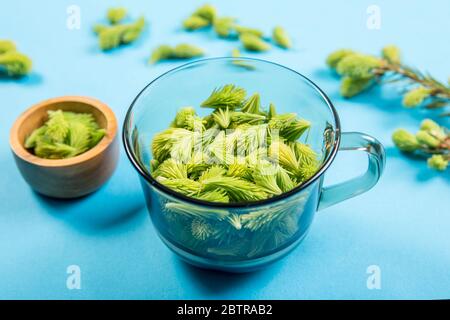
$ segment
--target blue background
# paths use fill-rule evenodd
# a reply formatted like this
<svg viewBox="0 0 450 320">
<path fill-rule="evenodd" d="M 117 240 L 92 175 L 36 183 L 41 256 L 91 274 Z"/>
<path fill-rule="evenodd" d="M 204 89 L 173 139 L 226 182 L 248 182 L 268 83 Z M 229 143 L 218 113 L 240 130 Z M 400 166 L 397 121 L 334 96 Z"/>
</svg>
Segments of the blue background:
<svg viewBox="0 0 450 320">
<path fill-rule="evenodd" d="M 0 13 L 0 38 L 15 39 L 20 50 L 31 56 L 34 62 L 34 74 L 19 81 L 0 79 L 1 114 L 0 127 L 0 298 L 60 298 L 64 299 L 119 298 L 257 299 L 420 298 L 450 298 L 450 226 L 449 173 L 437 173 L 426 168 L 425 161 L 407 158 L 394 149 L 389 135 L 399 126 L 414 130 L 427 112 L 403 109 L 398 91 L 393 88 L 375 89 L 349 101 L 338 97 L 338 80 L 325 68 L 324 61 L 328 53 L 344 46 L 376 55 L 384 44 L 395 43 L 403 49 L 405 62 L 429 71 L 439 79 L 446 81 L 450 68 L 449 21 L 450 5 L 449 1 L 313 1 L 244 1 L 238 0 L 212 1 L 223 15 L 237 16 L 243 24 L 262 28 L 268 32 L 274 24 L 282 24 L 292 35 L 295 45 L 293 50 L 274 49 L 266 53 L 249 55 L 284 64 L 308 76 L 327 92 L 337 106 L 344 131 L 363 131 L 376 137 L 385 145 L 388 155 L 385 173 L 379 184 L 369 192 L 318 213 L 311 231 L 301 246 L 283 260 L 259 272 L 239 276 L 200 270 L 180 262 L 157 238 L 145 207 L 137 175 L 122 150 L 117 170 L 110 181 L 95 194 L 76 201 L 55 201 L 36 195 L 23 180 L 15 166 L 8 144 L 10 126 L 19 114 L 34 103 L 51 97 L 70 94 L 93 96 L 109 104 L 121 123 L 131 101 L 144 85 L 178 63 L 162 63 L 155 66 L 145 65 L 151 49 L 162 43 L 190 42 L 205 48 L 209 57 L 228 55 L 236 43 L 217 39 L 212 32 L 187 33 L 179 29 L 180 21 L 204 1 L 94 1 L 82 0 L 2 1 Z M 145 15 L 150 24 L 144 36 L 135 44 L 106 54 L 99 51 L 91 28 L 94 23 L 101 22 L 108 6 L 124 4 L 133 16 Z M 334 183 L 357 175 L 366 169 L 365 155 L 354 153 L 340 154 L 327 174 L 326 183 Z M 66 268 L 73 264 L 81 266 L 82 290 L 67 290 L 66 285 Z M 71 3 L 81 7 L 81 30 L 66 29 L 66 9 Z M 377 4 L 381 10 L 381 30 L 369 30 L 366 26 L 367 6 Z M 381 269 L 381 290 L 368 290 L 366 268 L 377 264 Z"/>
</svg>

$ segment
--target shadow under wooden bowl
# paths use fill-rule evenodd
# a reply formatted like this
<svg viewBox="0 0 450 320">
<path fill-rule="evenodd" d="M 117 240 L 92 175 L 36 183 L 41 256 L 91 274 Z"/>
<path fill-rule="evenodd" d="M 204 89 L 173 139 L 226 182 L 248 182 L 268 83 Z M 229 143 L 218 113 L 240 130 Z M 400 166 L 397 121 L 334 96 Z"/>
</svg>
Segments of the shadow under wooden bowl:
<svg viewBox="0 0 450 320">
<path fill-rule="evenodd" d="M 47 196 L 58 198 L 77 198 L 93 192 L 103 185 L 113 173 L 116 167 L 119 153 L 117 137 L 117 122 L 113 111 L 105 104 L 92 98 L 77 96 L 64 96 L 43 101 L 33 106 L 21 114 L 15 122 L 10 132 L 10 145 L 18 168 L 26 182 L 37 192 Z M 37 157 L 24 147 L 25 139 L 36 129 L 43 125 L 48 118 L 48 110 L 59 110 L 83 113 L 92 113 L 100 127 L 106 129 L 106 134 L 96 146 L 84 153 L 74 157 L 65 159 L 45 159 Z"/>
</svg>

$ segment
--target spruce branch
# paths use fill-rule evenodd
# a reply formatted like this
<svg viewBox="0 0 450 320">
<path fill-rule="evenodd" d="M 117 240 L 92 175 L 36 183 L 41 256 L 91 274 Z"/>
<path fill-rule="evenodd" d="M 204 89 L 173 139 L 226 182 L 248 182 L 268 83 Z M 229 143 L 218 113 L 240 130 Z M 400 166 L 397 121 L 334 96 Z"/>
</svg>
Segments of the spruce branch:
<svg viewBox="0 0 450 320">
<path fill-rule="evenodd" d="M 341 85 L 341 95 L 347 98 L 352 97 L 368 89 L 373 85 L 387 83 L 402 83 L 404 92 L 403 104 L 405 107 L 412 108 L 422 106 L 427 109 L 433 109 L 444 108 L 450 104 L 450 85 L 442 83 L 429 74 L 424 73 L 401 62 L 400 55 L 400 51 L 396 46 L 390 45 L 382 49 L 381 57 L 374 56 L 360 53 L 347 49 L 338 50 L 330 54 L 327 59 L 327 65 L 343 77 Z"/>
<path fill-rule="evenodd" d="M 442 109 L 450 106 L 450 85 L 439 81 L 429 74 L 408 66 L 401 62 L 400 51 L 396 46 L 390 45 L 383 48 L 380 57 L 363 54 L 347 49 L 337 50 L 329 55 L 326 62 L 328 66 L 342 76 L 340 94 L 348 99 L 368 89 L 373 85 L 386 83 L 397 83 L 401 85 L 404 93 L 402 103 L 404 107 L 409 108 L 422 107 L 426 109 Z M 449 159 L 449 149 L 450 141 L 447 128 L 441 126 L 429 119 L 424 119 L 420 129 L 415 135 L 403 129 L 396 130 L 392 136 L 394 144 L 403 152 L 423 155 L 428 158 L 427 162 L 429 167 L 443 172 L 447 167 Z M 450 112 L 444 112 L 440 116 L 450 116 Z"/>
<path fill-rule="evenodd" d="M 425 119 L 421 124 L 420 129 L 416 134 L 411 133 L 404 129 L 398 129 L 393 133 L 392 138 L 398 149 L 406 153 L 415 154 L 426 157 L 428 165 L 431 168 L 440 171 L 444 171 L 447 169 L 450 158 L 450 132 L 445 128 L 440 126 L 435 122 L 429 119 Z"/>
</svg>

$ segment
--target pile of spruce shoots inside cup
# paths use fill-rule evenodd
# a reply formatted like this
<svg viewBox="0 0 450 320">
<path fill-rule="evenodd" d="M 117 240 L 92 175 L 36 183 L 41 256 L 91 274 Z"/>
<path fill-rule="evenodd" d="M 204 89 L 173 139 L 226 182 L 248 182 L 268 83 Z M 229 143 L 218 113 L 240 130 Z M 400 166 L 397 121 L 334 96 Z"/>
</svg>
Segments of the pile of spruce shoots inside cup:
<svg viewBox="0 0 450 320">
<path fill-rule="evenodd" d="M 313 176 L 320 166 L 319 155 L 307 144 L 298 139 L 306 140 L 311 126 L 310 122 L 300 118 L 294 113 L 277 114 L 275 105 L 271 103 L 267 108 L 262 108 L 259 94 L 255 93 L 247 98 L 245 90 L 232 84 L 228 84 L 214 90 L 200 107 L 213 109 L 212 113 L 204 117 L 197 115 L 194 107 L 184 107 L 179 110 L 169 128 L 155 135 L 152 144 L 151 175 L 160 183 L 173 190 L 186 196 L 211 202 L 228 203 L 241 203 L 261 200 L 276 196 L 293 189 Z M 256 255 L 263 250 L 273 249 L 293 236 L 298 230 L 298 221 L 308 195 L 306 190 L 304 196 L 273 206 L 237 213 L 233 210 L 206 208 L 179 202 L 161 200 L 167 229 L 175 239 L 184 245 L 207 254 L 235 257 L 248 257 Z"/>
<path fill-rule="evenodd" d="M 310 129 L 310 122 L 300 118 L 294 113 L 276 114 L 275 107 L 272 103 L 266 111 L 262 109 L 258 92 L 246 99 L 246 91 L 242 88 L 229 84 L 213 91 L 209 98 L 204 101 L 200 106 L 215 109 L 212 113 L 203 118 L 198 116 L 192 107 L 181 108 L 168 129 L 155 135 L 152 144 L 152 176 L 158 181 L 172 189 L 187 196 L 214 202 L 237 202 L 262 200 L 288 191 L 310 178 L 317 170 L 319 165 L 318 156 L 309 146 L 297 140 Z"/>
</svg>

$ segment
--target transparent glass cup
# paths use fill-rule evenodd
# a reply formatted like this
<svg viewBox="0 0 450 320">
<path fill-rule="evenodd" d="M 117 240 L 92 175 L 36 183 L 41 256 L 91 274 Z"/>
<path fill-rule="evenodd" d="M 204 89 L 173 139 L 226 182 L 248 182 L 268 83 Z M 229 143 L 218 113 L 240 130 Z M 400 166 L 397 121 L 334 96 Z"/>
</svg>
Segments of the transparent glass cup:
<svg viewBox="0 0 450 320">
<path fill-rule="evenodd" d="M 126 116 L 123 132 L 124 145 L 129 159 L 139 173 L 148 209 L 156 230 L 165 244 L 185 261 L 199 267 L 236 272 L 249 271 L 263 266 L 284 256 L 304 239 L 317 211 L 367 191 L 377 183 L 384 169 L 385 157 L 383 146 L 373 137 L 357 132 L 341 132 L 338 115 L 329 98 L 308 78 L 284 66 L 263 60 L 243 58 L 214 58 L 195 61 L 174 69 L 160 76 L 144 88 L 133 102 Z M 214 203 L 188 197 L 175 192 L 156 181 L 150 174 L 151 142 L 155 134 L 166 129 L 179 109 L 184 106 L 193 106 L 201 116 L 212 112 L 198 107 L 215 88 L 231 83 L 244 88 L 248 94 L 260 92 L 262 105 L 267 106 L 273 101 L 279 113 L 294 112 L 312 123 L 310 132 L 300 140 L 309 144 L 321 157 L 321 166 L 317 173 L 301 185 L 288 192 L 265 200 L 243 203 Z M 367 152 L 368 158 L 368 169 L 363 175 L 332 186 L 323 186 L 324 175 L 339 150 L 355 150 Z"/>
</svg>

